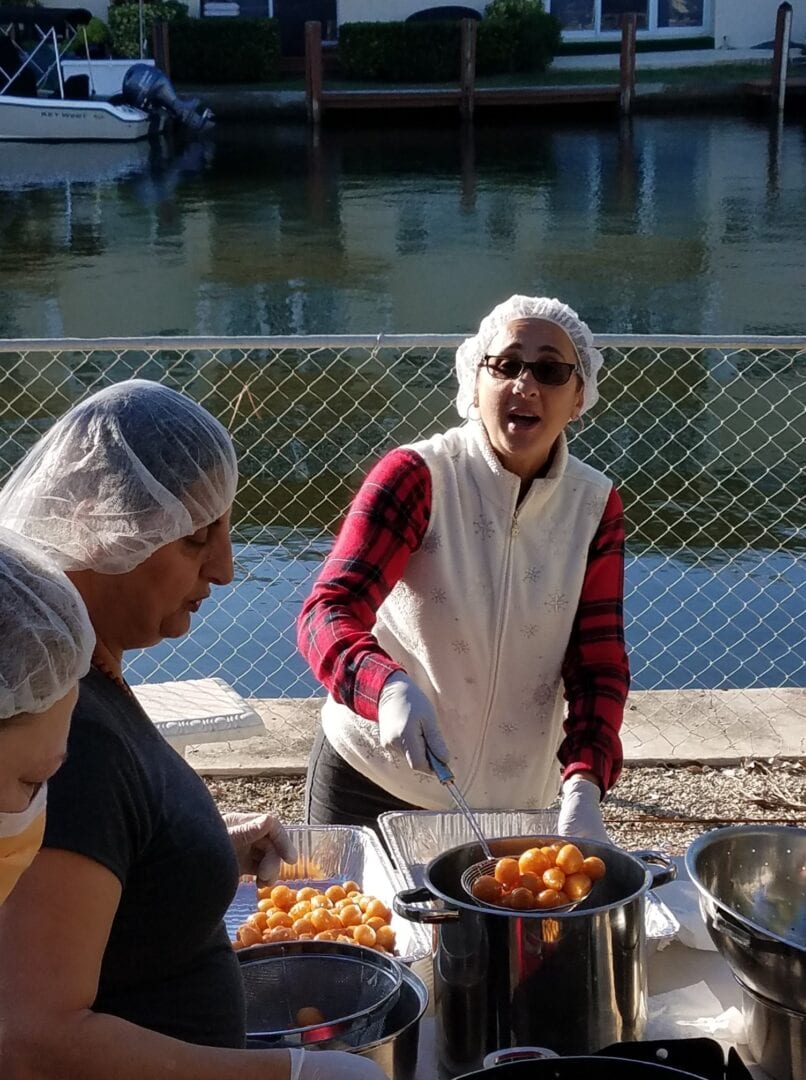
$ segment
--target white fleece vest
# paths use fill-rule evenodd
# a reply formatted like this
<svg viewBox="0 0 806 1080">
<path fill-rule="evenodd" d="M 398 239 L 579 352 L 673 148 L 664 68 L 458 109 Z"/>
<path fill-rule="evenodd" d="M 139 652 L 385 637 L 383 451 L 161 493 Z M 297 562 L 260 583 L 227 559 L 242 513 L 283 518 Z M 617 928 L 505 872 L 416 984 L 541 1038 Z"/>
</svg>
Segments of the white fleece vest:
<svg viewBox="0 0 806 1080">
<path fill-rule="evenodd" d="M 549 806 L 559 790 L 561 772 L 556 759 L 564 715 L 561 670 L 584 579 L 589 546 L 599 525 L 612 484 L 604 475 L 570 455 L 562 435 L 547 477 L 534 480 L 520 507 L 517 503 L 520 481 L 499 464 L 479 423 L 471 422 L 411 447 L 425 460 L 432 478 L 432 514 L 420 549 L 411 556 L 404 575 L 378 611 L 375 632 L 379 643 L 404 669 L 434 704 L 440 728 L 452 754 L 450 765 L 468 802 L 476 808 L 532 808 Z M 328 697 L 322 711 L 323 728 L 330 743 L 353 767 L 394 796 L 426 809 L 452 808 L 451 798 L 435 778 L 410 770 L 403 756 L 380 748 L 377 723 L 366 720 Z"/>
</svg>

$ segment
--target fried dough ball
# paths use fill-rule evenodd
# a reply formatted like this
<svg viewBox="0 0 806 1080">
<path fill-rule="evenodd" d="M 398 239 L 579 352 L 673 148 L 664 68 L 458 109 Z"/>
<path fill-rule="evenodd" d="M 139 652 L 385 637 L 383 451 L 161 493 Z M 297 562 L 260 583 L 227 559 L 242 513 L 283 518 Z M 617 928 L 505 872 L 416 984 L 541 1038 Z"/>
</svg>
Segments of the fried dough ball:
<svg viewBox="0 0 806 1080">
<path fill-rule="evenodd" d="M 295 892 L 285 885 L 278 885 L 271 889 L 270 898 L 275 907 L 285 911 L 289 911 L 296 901 L 296 897 Z"/>
<path fill-rule="evenodd" d="M 494 875 L 496 880 L 505 888 L 511 888 L 516 887 L 520 879 L 521 872 L 519 867 L 518 860 L 511 858 L 500 858 L 496 865 Z"/>
<path fill-rule="evenodd" d="M 536 893 L 543 888 L 542 877 L 535 873 L 531 872 L 521 873 L 519 885 L 520 888 L 529 890 L 532 893 Z"/>
<path fill-rule="evenodd" d="M 375 931 L 369 926 L 365 924 L 360 924 L 353 928 L 352 938 L 357 944 L 372 948 L 376 943 L 377 936 Z"/>
<path fill-rule="evenodd" d="M 520 910 L 526 910 L 533 909 L 535 905 L 534 898 L 534 894 L 528 889 L 518 886 L 511 891 L 510 898 L 510 905 L 513 909 Z"/>
<path fill-rule="evenodd" d="M 543 882 L 545 887 L 559 891 L 563 889 L 566 877 L 565 874 L 559 867 L 553 866 L 543 873 Z"/>
<path fill-rule="evenodd" d="M 395 945 L 395 932 L 389 924 L 393 914 L 388 905 L 377 897 L 362 892 L 356 882 L 350 881 L 320 889 L 310 885 L 294 889 L 282 882 L 257 889 L 256 909 L 237 930 L 233 948 L 240 949 L 263 943 L 315 940 L 340 941 L 393 953 Z M 491 878 L 496 887 L 500 892 L 500 885 Z"/>
<path fill-rule="evenodd" d="M 582 871 L 593 881 L 599 880 L 605 876 L 606 868 L 604 861 L 600 858 L 596 856 L 589 856 L 583 860 Z"/>
<path fill-rule="evenodd" d="M 474 881 L 471 891 L 474 897 L 481 902 L 491 904 L 495 904 L 500 901 L 503 891 L 503 887 L 500 881 L 491 875 L 482 875 Z"/>
<path fill-rule="evenodd" d="M 550 860 L 547 854 L 539 848 L 530 848 L 519 857 L 518 862 L 521 875 L 525 875 L 529 873 L 534 874 L 537 878 L 542 878 L 543 872 L 549 868 L 551 864 Z"/>
<path fill-rule="evenodd" d="M 518 910 L 550 909 L 567 906 L 586 898 L 594 883 L 605 875 L 606 867 L 602 859 L 595 856 L 585 858 L 578 847 L 571 843 L 556 842 L 551 844 L 529 848 L 517 858 L 503 857 L 497 860 L 493 874 L 479 876 L 471 887 L 472 895 L 482 903 Z"/>
<path fill-rule="evenodd" d="M 376 947 L 391 952 L 394 950 L 396 939 L 396 933 L 392 926 L 387 924 L 383 926 L 376 931 Z"/>
<path fill-rule="evenodd" d="M 307 1027 L 325 1023 L 325 1017 L 319 1009 L 313 1006 L 307 1006 L 299 1009 L 295 1015 L 295 1022 L 297 1027 Z"/>
<path fill-rule="evenodd" d="M 584 857 L 576 845 L 570 843 L 563 846 L 557 854 L 556 861 L 556 865 L 567 875 L 575 874 L 581 870 L 584 862 Z"/>
<path fill-rule="evenodd" d="M 569 874 L 566 878 L 563 890 L 571 901 L 577 901 L 582 899 L 588 895 L 592 886 L 592 881 L 588 875 L 582 872 Z"/>
</svg>

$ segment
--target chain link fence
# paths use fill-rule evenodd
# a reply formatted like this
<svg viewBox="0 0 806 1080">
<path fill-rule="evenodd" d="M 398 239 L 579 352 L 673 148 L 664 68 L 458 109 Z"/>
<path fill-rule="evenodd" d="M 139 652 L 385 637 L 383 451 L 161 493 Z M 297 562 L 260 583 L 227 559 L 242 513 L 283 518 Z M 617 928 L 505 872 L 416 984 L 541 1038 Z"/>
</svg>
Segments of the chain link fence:
<svg viewBox="0 0 806 1080">
<path fill-rule="evenodd" d="M 781 688 L 805 687 L 804 624 L 806 525 L 806 338 L 603 337 L 598 342 L 605 352 L 600 401 L 584 428 L 572 434 L 572 452 L 607 472 L 619 488 L 625 505 L 628 534 L 626 618 L 635 690 L 675 691 L 635 697 L 625 726 L 628 755 L 641 757 L 641 745 L 666 741 L 672 751 L 694 738 L 729 749 L 765 723 L 759 754 L 775 753 L 781 738 L 775 710 L 785 710 Z M 294 621 L 360 478 L 382 451 L 455 424 L 453 355 L 459 336 L 398 336 L 370 337 L 0 341 L 0 479 L 69 405 L 110 382 L 136 377 L 158 380 L 195 397 L 227 425 L 238 448 L 242 477 L 234 518 L 236 580 L 207 601 L 190 636 L 132 657 L 128 673 L 136 682 L 220 676 L 248 698 L 308 698 L 321 693 L 295 648 Z M 736 689 L 728 709 L 714 707 L 718 691 Z"/>
</svg>

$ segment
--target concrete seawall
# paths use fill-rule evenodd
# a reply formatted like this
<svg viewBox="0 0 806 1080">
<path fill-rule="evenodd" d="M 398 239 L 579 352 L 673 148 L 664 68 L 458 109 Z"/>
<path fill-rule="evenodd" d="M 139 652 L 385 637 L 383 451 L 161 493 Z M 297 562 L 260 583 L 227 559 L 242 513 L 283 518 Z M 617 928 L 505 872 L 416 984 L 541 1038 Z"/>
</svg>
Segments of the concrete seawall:
<svg viewBox="0 0 806 1080">
<path fill-rule="evenodd" d="M 806 688 L 747 690 L 696 690 L 636 691 L 630 695 L 622 735 L 627 765 L 705 763 L 716 766 L 734 764 L 748 758 L 779 758 L 806 759 Z M 308 755 L 318 723 L 321 699 L 281 699 L 255 698 L 248 701 L 261 717 L 267 734 L 228 743 L 212 743 L 186 748 L 186 758 L 199 773 L 211 776 L 264 775 L 299 775 L 305 772 Z"/>
</svg>

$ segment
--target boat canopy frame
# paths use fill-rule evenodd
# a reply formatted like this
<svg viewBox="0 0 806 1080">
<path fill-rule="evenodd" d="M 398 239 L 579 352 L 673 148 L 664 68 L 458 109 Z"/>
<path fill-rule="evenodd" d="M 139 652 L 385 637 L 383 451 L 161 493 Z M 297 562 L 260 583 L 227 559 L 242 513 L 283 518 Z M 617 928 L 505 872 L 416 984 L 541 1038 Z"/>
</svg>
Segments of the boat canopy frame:
<svg viewBox="0 0 806 1080">
<path fill-rule="evenodd" d="M 61 57 L 55 27 L 45 31 L 37 25 L 35 29 L 40 36 L 39 42 L 29 51 L 24 50 L 16 42 L 6 26 L 0 25 L 0 32 L 10 39 L 22 61 L 16 70 L 8 72 L 0 65 L 0 96 L 6 94 L 12 84 L 29 65 L 36 75 L 37 91 L 48 81 L 54 71 L 57 77 L 60 99 L 65 100 L 64 80 L 61 65 Z M 48 44 L 52 45 L 52 56 L 45 48 Z M 39 59 L 44 59 L 46 67 L 39 63 Z M 40 50 L 44 50 L 42 57 L 37 59 Z M 86 30 L 84 34 L 86 40 Z"/>
</svg>

